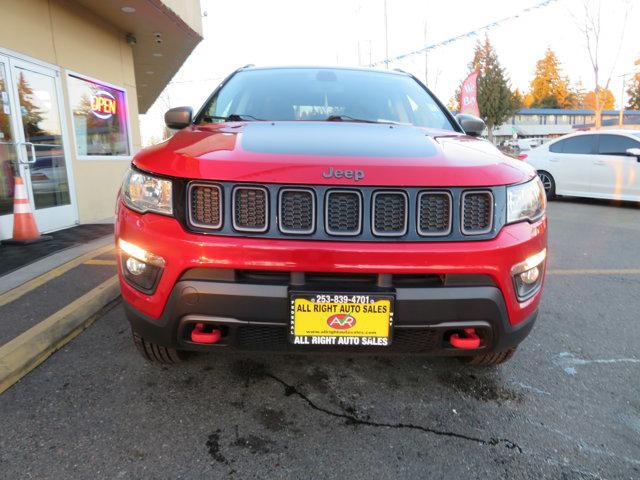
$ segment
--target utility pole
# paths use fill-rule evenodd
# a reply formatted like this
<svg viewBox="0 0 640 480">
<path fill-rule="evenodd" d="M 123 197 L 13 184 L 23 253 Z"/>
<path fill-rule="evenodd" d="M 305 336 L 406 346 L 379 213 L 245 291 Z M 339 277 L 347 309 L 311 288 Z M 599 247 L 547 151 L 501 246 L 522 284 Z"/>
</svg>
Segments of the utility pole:
<svg viewBox="0 0 640 480">
<path fill-rule="evenodd" d="M 384 0 L 384 18 L 385 40 L 385 61 L 386 69 L 389 69 L 389 61 L 388 38 L 388 27 L 387 4 L 387 0 Z"/>
<path fill-rule="evenodd" d="M 428 86 L 428 50 L 425 50 L 425 86 L 429 87 Z M 425 48 L 427 45 L 427 20 L 425 20 L 424 25 L 424 42 Z"/>
<path fill-rule="evenodd" d="M 626 82 L 626 77 L 634 74 L 630 72 L 619 76 L 622 80 L 622 87 L 620 99 L 620 104 L 619 119 L 618 124 L 621 128 L 623 126 L 624 112 L 624 97 Z"/>
</svg>

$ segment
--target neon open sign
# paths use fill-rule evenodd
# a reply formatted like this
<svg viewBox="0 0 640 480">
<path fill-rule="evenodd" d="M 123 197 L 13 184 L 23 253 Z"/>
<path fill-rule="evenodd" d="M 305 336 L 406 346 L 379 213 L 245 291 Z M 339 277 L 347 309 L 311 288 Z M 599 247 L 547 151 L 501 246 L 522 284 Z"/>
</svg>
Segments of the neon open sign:
<svg viewBox="0 0 640 480">
<path fill-rule="evenodd" d="M 93 94 L 91 101 L 91 111 L 96 117 L 107 120 L 117 113 L 117 100 L 112 94 L 104 90 L 98 90 Z"/>
</svg>

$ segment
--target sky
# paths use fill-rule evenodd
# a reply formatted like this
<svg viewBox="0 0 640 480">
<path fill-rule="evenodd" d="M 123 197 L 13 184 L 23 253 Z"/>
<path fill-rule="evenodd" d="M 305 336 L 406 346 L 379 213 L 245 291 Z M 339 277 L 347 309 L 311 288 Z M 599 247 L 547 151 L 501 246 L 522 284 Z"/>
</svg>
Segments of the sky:
<svg viewBox="0 0 640 480">
<path fill-rule="evenodd" d="M 281 65 L 365 66 L 385 58 L 385 0 L 202 0 L 204 40 L 198 45 L 160 97 L 141 119 L 143 146 L 160 140 L 164 113 L 169 107 L 184 106 L 199 108 L 221 80 L 238 67 L 248 64 L 260 66 Z M 594 76 L 584 36 L 579 27 L 584 24 L 584 2 L 594 11 L 601 1 L 601 35 L 600 48 L 601 84 L 605 83 L 611 72 L 611 87 L 618 106 L 622 91 L 622 75 L 634 71 L 634 63 L 640 56 L 640 0 L 558 0 L 546 7 L 522 14 L 523 9 L 539 4 L 543 0 L 420 0 L 386 0 L 389 58 L 451 38 L 505 18 L 520 14 L 516 19 L 506 21 L 486 32 L 495 48 L 512 86 L 526 93 L 535 70 L 535 65 L 548 47 L 555 51 L 571 83 L 581 82 L 586 91 L 594 88 Z M 476 42 L 485 36 L 484 32 L 436 49 L 427 55 L 428 86 L 446 104 L 466 75 Z M 425 54 L 392 63 L 388 68 L 399 68 L 425 80 Z"/>
</svg>

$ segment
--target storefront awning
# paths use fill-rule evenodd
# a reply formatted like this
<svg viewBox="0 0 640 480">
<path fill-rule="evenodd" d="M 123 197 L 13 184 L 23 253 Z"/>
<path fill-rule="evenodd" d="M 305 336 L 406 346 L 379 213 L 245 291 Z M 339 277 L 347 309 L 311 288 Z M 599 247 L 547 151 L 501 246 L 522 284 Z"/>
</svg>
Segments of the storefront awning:
<svg viewBox="0 0 640 480">
<path fill-rule="evenodd" d="M 172 78 L 198 43 L 202 40 L 202 28 L 200 4 L 199 0 L 75 0 L 80 4 L 92 11 L 129 36 L 132 47 L 140 113 L 145 113 Z"/>
</svg>

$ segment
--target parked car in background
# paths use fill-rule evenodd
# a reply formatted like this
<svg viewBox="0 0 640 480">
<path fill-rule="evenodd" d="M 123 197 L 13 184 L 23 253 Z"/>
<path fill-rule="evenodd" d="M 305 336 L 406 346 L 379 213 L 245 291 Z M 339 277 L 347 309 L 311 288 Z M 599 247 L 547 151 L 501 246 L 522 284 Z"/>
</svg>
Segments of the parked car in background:
<svg viewBox="0 0 640 480">
<path fill-rule="evenodd" d="M 557 195 L 562 195 L 633 201 L 640 201 L 640 132 L 632 130 L 608 130 L 575 133 L 563 137 L 528 151 L 524 160 L 536 168 L 544 186 L 548 199 L 552 199 Z"/>
</svg>

